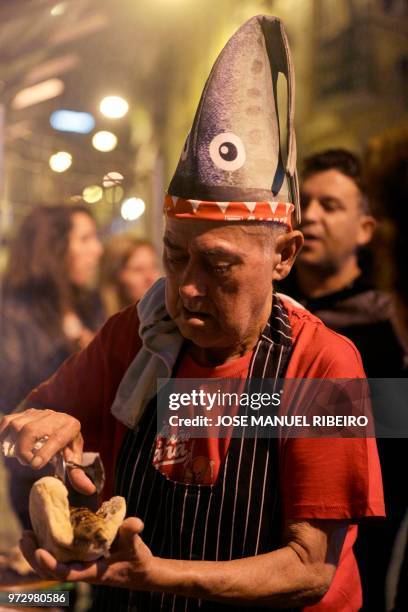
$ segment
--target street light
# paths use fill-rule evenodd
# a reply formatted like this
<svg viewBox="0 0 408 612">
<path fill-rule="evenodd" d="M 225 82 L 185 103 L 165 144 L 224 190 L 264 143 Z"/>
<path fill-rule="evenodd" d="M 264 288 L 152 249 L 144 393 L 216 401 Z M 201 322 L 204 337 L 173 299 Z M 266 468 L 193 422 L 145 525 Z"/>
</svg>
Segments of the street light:
<svg viewBox="0 0 408 612">
<path fill-rule="evenodd" d="M 113 96 L 107 96 L 102 99 L 99 107 L 102 114 L 107 117 L 113 119 L 118 119 L 124 117 L 128 111 L 129 107 L 128 103 L 123 97 L 117 96 L 111 95 Z"/>
<path fill-rule="evenodd" d="M 134 221 L 140 217 L 144 213 L 145 209 L 145 202 L 141 198 L 131 197 L 124 201 L 121 207 L 121 215 L 123 219 L 130 221 Z"/>
<path fill-rule="evenodd" d="M 92 139 L 92 143 L 94 148 L 102 152 L 107 152 L 112 151 L 116 147 L 118 140 L 115 134 L 111 132 L 107 131 L 100 131 L 95 133 Z"/>
<path fill-rule="evenodd" d="M 83 200 L 88 203 L 92 204 L 97 202 L 102 199 L 103 195 L 103 190 L 101 186 L 97 185 L 91 185 L 83 189 L 82 196 Z"/>
<path fill-rule="evenodd" d="M 50 124 L 55 130 L 85 134 L 89 133 L 95 128 L 95 122 L 94 118 L 90 113 L 74 111 L 66 109 L 60 109 L 53 112 L 50 117 Z"/>
<path fill-rule="evenodd" d="M 121 184 L 124 179 L 123 175 L 120 173 L 115 171 L 111 171 L 106 174 L 103 178 L 103 187 L 108 188 L 117 186 Z"/>
<path fill-rule="evenodd" d="M 17 93 L 11 103 L 12 108 L 16 110 L 22 110 L 28 107 L 51 99 L 59 96 L 63 92 L 65 87 L 64 82 L 57 78 L 50 78 L 50 79 L 23 89 Z"/>
<path fill-rule="evenodd" d="M 59 16 L 63 14 L 66 10 L 68 6 L 68 3 L 63 1 L 55 5 L 50 11 L 51 16 Z"/>
<path fill-rule="evenodd" d="M 49 163 L 50 167 L 54 172 L 61 173 L 66 171 L 72 164 L 72 155 L 65 151 L 61 151 L 54 154 L 50 156 Z"/>
</svg>

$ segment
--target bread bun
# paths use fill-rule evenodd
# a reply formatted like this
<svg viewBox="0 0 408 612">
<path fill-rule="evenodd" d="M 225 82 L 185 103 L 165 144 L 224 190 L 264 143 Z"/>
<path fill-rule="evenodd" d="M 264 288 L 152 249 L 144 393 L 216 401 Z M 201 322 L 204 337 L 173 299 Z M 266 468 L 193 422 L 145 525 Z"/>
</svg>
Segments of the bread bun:
<svg viewBox="0 0 408 612">
<path fill-rule="evenodd" d="M 47 550 L 60 562 L 81 561 L 91 561 L 103 556 L 107 556 L 111 545 L 126 514 L 126 503 L 124 497 L 116 496 L 103 503 L 99 510 L 95 513 L 86 508 L 69 507 L 68 491 L 65 485 L 57 478 L 49 476 L 40 479 L 34 483 L 30 492 L 29 501 L 29 511 L 31 521 L 39 546 Z"/>
</svg>

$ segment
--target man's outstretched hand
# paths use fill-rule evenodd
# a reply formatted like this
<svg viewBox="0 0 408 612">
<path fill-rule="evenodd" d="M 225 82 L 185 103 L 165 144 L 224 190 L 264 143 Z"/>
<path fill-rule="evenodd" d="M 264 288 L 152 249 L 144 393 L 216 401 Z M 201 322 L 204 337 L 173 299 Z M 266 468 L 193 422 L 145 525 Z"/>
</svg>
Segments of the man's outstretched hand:
<svg viewBox="0 0 408 612">
<path fill-rule="evenodd" d="M 18 460 L 23 464 L 38 470 L 45 466 L 57 452 L 62 451 L 66 460 L 82 464 L 83 441 L 80 422 L 75 418 L 67 414 L 47 409 L 42 410 L 31 408 L 22 412 L 9 414 L 0 421 L 0 443 L 9 438 L 15 445 L 15 453 Z M 82 470 L 77 468 L 69 468 L 67 472 L 72 485 L 80 493 L 88 495 L 95 493 L 95 486 Z M 43 438 L 49 438 L 37 451 L 34 447 L 36 443 Z"/>
<path fill-rule="evenodd" d="M 141 590 L 150 590 L 152 586 L 149 577 L 154 558 L 150 550 L 145 544 L 140 536 L 144 526 L 142 521 L 137 518 L 128 518 L 122 523 L 109 557 L 87 563 L 60 563 L 47 551 L 38 547 L 34 533 L 30 531 L 25 531 L 20 542 L 21 549 L 28 562 L 42 578 L 61 581 L 85 581 L 90 583 Z"/>
</svg>

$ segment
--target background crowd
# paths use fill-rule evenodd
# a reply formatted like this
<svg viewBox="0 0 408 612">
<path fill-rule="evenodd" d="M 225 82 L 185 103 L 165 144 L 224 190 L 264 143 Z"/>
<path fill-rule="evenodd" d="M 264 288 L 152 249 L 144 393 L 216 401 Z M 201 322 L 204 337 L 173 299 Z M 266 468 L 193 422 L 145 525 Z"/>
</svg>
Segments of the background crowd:
<svg viewBox="0 0 408 612">
<path fill-rule="evenodd" d="M 404 247 L 408 178 L 408 129 L 402 129 L 376 137 L 368 144 L 363 161 L 353 152 L 342 149 L 320 151 L 304 159 L 301 187 L 302 223 L 305 243 L 293 271 L 277 289 L 301 303 L 334 330 L 351 339 L 360 350 L 367 377 L 398 378 L 407 376 L 408 320 L 408 295 L 404 270 Z M 87 346 L 107 317 L 139 300 L 161 274 L 160 255 L 149 241 L 121 233 L 102 242 L 92 212 L 83 204 L 57 205 L 36 206 L 20 225 L 10 246 L 7 263 L 2 278 L 0 325 L 0 409 L 3 414 L 14 411 L 29 391 L 51 375 L 71 353 Z M 406 461 L 406 441 L 402 439 L 378 439 L 388 518 L 375 524 L 361 525 L 355 549 L 358 558 L 365 594 L 365 610 L 398 609 L 396 596 L 407 602 L 406 559 L 402 543 L 408 534 L 407 513 L 408 501 L 407 490 L 397 474 Z M 1 541 L 2 550 L 15 544 L 22 525 L 29 528 L 29 517 L 21 510 L 34 478 L 47 473 L 47 467 L 39 475 L 9 459 L 12 477 L 2 495 L 2 507 L 10 518 Z M 3 485 L 8 480 L 3 472 Z"/>
<path fill-rule="evenodd" d="M 406 269 L 406 238 L 408 195 L 408 129 L 402 122 L 407 116 L 406 76 L 407 68 L 406 42 L 408 9 L 404 0 L 352 0 L 299 3 L 299 11 L 293 11 L 294 2 L 254 1 L 239 3 L 222 0 L 212 15 L 206 2 L 196 2 L 191 14 L 177 6 L 170 22 L 164 6 L 142 12 L 140 3 L 104 1 L 52 2 L 28 0 L 25 12 L 0 6 L 0 19 L 7 25 L 0 40 L 0 66 L 4 68 L 4 80 L 0 81 L 0 342 L 0 414 L 15 410 L 28 392 L 51 375 L 69 355 L 87 346 L 107 318 L 138 300 L 162 273 L 160 260 L 161 204 L 167 176 L 173 167 L 208 66 L 237 23 L 258 12 L 276 14 L 284 19 L 293 43 L 298 93 L 297 110 L 300 159 L 302 222 L 305 244 L 291 274 L 277 289 L 295 299 L 339 333 L 351 339 L 359 349 L 368 378 L 406 378 L 408 371 L 408 285 Z M 402 439 L 377 440 L 383 474 L 387 519 L 361 527 L 355 548 L 363 583 L 365 611 L 408 610 L 408 489 L 406 485 L 407 441 Z M 61 93 L 42 98 L 45 110 L 41 115 L 37 102 L 22 102 L 17 93 L 43 79 L 57 80 L 70 69 L 77 80 L 67 78 L 64 105 L 80 110 L 93 100 L 107 72 L 111 77 L 114 91 L 123 91 L 126 81 L 130 98 L 138 100 L 117 132 L 123 148 L 99 148 L 107 161 L 101 162 L 95 146 L 87 148 L 70 133 L 67 142 L 51 130 L 48 119 Z M 21 509 L 33 479 L 32 471 L 11 460 L 6 464 L 0 456 L 0 588 L 5 575 L 19 583 L 27 570 L 15 549 L 22 529 L 30 519 Z M 98 127 L 111 130 L 114 113 Z M 27 33 L 26 46 L 13 47 Z M 9 473 L 18 473 L 18 488 Z M 35 14 L 37 27 L 29 28 Z M 134 191 L 145 199 L 129 197 Z M 41 76 L 32 71 L 40 65 Z M 198 68 L 193 75 L 190 61 Z M 32 140 L 40 132 L 40 143 Z"/>
</svg>

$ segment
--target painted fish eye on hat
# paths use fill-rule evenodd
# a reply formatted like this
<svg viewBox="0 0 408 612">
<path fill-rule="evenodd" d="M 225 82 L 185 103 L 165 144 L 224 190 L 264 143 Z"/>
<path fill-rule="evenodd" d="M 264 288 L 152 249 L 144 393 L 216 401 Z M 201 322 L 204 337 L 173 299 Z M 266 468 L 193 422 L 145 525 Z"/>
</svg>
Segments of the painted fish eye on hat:
<svg viewBox="0 0 408 612">
<path fill-rule="evenodd" d="M 226 132 L 217 135 L 212 140 L 209 147 L 209 154 L 215 166 L 221 169 L 229 171 L 234 171 L 242 167 L 246 160 L 246 154 L 244 145 L 241 139 L 236 135 L 230 132 Z"/>
<path fill-rule="evenodd" d="M 192 126 L 184 145 L 177 168 L 164 200 L 164 212 L 168 217 L 222 221 L 260 221 L 281 223 L 292 227 L 292 213 L 296 210 L 296 221 L 300 221 L 299 193 L 296 169 L 296 144 L 294 128 L 294 74 L 287 38 L 283 25 L 278 18 L 260 15 L 249 19 L 229 40 L 217 59 L 206 82 Z M 287 157 L 284 164 L 282 151 L 279 126 L 282 121 L 278 114 L 277 85 L 279 73 L 286 77 L 287 89 Z"/>
</svg>

